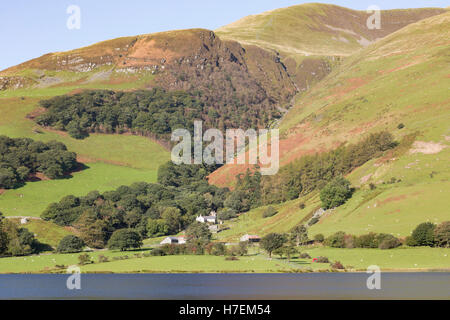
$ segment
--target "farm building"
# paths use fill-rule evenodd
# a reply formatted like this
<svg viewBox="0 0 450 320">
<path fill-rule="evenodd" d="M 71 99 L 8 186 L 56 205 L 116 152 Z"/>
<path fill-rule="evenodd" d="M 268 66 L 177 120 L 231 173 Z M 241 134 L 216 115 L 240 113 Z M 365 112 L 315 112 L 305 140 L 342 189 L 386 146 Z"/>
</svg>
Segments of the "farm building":
<svg viewBox="0 0 450 320">
<path fill-rule="evenodd" d="M 215 216 L 198 216 L 196 219 L 196 221 L 203 223 L 209 223 L 216 224 L 217 222 L 217 217 Z"/>
<path fill-rule="evenodd" d="M 176 237 L 168 237 L 164 239 L 160 244 L 178 244 L 178 238 Z"/>
<path fill-rule="evenodd" d="M 241 242 L 248 242 L 246 241 L 256 243 L 261 241 L 261 238 L 259 236 L 255 235 L 249 235 L 247 234 L 243 236 L 240 239 Z"/>
<path fill-rule="evenodd" d="M 179 236 L 181 237 L 168 237 L 163 240 L 160 244 L 162 245 L 167 244 L 185 244 L 186 242 L 186 240 L 184 236 Z"/>
</svg>

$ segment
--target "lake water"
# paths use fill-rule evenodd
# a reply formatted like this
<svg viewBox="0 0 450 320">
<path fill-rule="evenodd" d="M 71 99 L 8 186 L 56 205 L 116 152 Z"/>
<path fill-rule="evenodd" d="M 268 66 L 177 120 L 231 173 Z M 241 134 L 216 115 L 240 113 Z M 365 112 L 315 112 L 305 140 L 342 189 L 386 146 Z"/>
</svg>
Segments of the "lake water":
<svg viewBox="0 0 450 320">
<path fill-rule="evenodd" d="M 381 273 L 381 290 L 368 290 L 366 283 L 370 275 L 363 273 L 270 274 L 107 274 L 81 274 L 81 290 L 68 290 L 66 286 L 68 275 L 0 275 L 0 299 L 187 299 L 191 300 L 214 299 L 270 299 L 274 300 L 299 299 L 450 299 L 450 273 L 437 273 Z"/>
</svg>

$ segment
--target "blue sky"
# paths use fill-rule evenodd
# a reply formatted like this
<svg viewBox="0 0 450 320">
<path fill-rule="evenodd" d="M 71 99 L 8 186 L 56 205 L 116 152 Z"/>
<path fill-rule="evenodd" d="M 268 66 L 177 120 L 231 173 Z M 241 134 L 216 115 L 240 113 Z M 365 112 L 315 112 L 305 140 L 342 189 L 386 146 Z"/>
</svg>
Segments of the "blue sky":
<svg viewBox="0 0 450 320">
<path fill-rule="evenodd" d="M 198 27 L 210 29 L 215 29 L 251 14 L 255 14 L 272 9 L 314 1 L 270 0 L 132 0 L 121 1 L 105 0 L 41 0 L 37 1 L 24 0 L 0 1 L 0 38 L 2 42 L 2 50 L 0 50 L 0 70 L 42 55 L 49 52 L 70 50 L 97 42 L 122 36 L 135 35 L 175 29 L 181 29 Z M 371 5 L 377 5 L 382 9 L 428 7 L 445 7 L 449 5 L 449 0 L 341 0 L 322 2 L 331 3 L 354 9 L 364 10 Z M 70 30 L 65 26 L 69 15 L 65 12 L 70 5 L 78 5 L 81 10 L 81 30 Z"/>
</svg>

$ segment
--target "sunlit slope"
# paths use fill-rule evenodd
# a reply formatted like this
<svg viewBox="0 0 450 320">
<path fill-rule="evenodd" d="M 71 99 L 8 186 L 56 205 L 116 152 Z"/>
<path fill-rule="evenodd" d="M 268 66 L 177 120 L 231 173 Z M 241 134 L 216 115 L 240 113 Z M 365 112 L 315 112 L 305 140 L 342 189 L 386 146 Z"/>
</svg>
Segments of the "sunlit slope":
<svg viewBox="0 0 450 320">
<path fill-rule="evenodd" d="M 280 58 L 300 92 L 307 91 L 339 65 L 343 58 L 351 55 L 374 42 L 414 22 L 445 12 L 445 9 L 439 8 L 408 9 L 398 10 L 381 10 L 381 29 L 368 29 L 367 22 L 374 12 L 357 11 L 335 5 L 315 3 L 310 3 L 278 9 L 255 15 L 249 16 L 226 26 L 220 28 L 215 32 L 223 39 L 235 40 L 245 45 L 255 45 L 280 54 Z"/>
<path fill-rule="evenodd" d="M 370 46 L 354 56 L 347 59 L 343 65 L 319 83 L 309 92 L 297 97 L 295 105 L 284 118 L 280 126 L 282 137 L 280 144 L 281 163 L 286 164 L 304 155 L 328 150 L 348 141 L 355 142 L 365 134 L 386 129 L 398 137 L 419 131 L 422 140 L 446 143 L 444 135 L 449 135 L 448 128 L 449 106 L 448 90 L 449 76 L 449 12 L 411 25 Z M 226 165 L 211 176 L 211 182 L 223 185 L 231 183 L 236 175 L 246 168 Z M 401 122 L 405 125 L 404 129 L 398 131 L 397 127 Z"/>
<path fill-rule="evenodd" d="M 239 103 L 245 103 L 249 105 L 275 102 L 282 106 L 289 103 L 296 90 L 283 65 L 277 58 L 275 54 L 254 46 L 243 48 L 237 41 L 222 41 L 213 31 L 202 29 L 190 29 L 163 32 L 109 40 L 67 52 L 50 53 L 0 72 L 0 97 L 23 96 L 41 96 L 43 89 L 55 95 L 68 92 L 63 88 L 70 88 L 74 90 L 100 88 L 123 89 L 127 90 L 131 89 L 159 87 L 169 90 L 200 90 L 205 95 L 213 95 L 205 101 L 208 107 L 218 107 L 208 105 L 208 101 L 234 95 Z M 245 100 L 248 95 L 253 100 L 252 104 Z"/>
<path fill-rule="evenodd" d="M 398 236 L 407 236 L 416 225 L 425 221 L 440 222 L 450 219 L 450 147 L 450 97 L 448 93 L 450 85 L 450 12 L 411 25 L 370 46 L 348 60 L 310 92 L 298 98 L 296 106 L 288 113 L 281 124 L 282 135 L 281 150 L 282 163 L 287 163 L 306 154 L 332 149 L 341 143 L 357 141 L 369 133 L 388 129 L 399 141 L 407 135 L 412 135 L 412 143 L 407 149 L 386 154 L 382 158 L 370 161 L 350 174 L 348 178 L 356 189 L 353 198 L 344 205 L 328 213 L 310 230 L 310 234 L 321 233 L 328 234 L 340 230 L 357 234 L 367 233 L 371 231 L 392 233 Z M 307 199 L 298 199 L 298 203 L 304 201 L 308 208 L 285 217 L 286 230 L 296 221 L 303 221 L 305 215 L 310 215 L 321 206 L 318 197 Z M 223 185 L 231 183 L 232 178 L 243 169 L 236 166 L 226 166 L 211 175 L 210 181 Z M 254 224 L 241 228 L 242 233 L 249 231 L 262 234 L 283 229 L 267 220 L 261 228 L 257 218 Z M 280 215 L 292 208 L 292 203 L 288 203 L 279 207 Z M 374 184 L 375 189 L 371 191 L 370 184 Z M 237 225 L 244 225 L 242 220 Z"/>
<path fill-rule="evenodd" d="M 0 98 L 0 135 L 6 135 L 13 138 L 26 137 L 42 141 L 56 140 L 64 143 L 72 151 L 77 153 L 79 162 L 83 163 L 87 168 L 79 172 L 75 172 L 67 179 L 32 182 L 28 182 L 25 186 L 15 190 L 0 190 L 0 212 L 7 216 L 39 216 L 46 207 L 52 202 L 59 201 L 62 197 L 73 194 L 80 196 L 84 195 L 93 190 L 105 191 L 115 189 L 121 185 L 128 184 L 138 181 L 156 182 L 156 173 L 159 166 L 170 159 L 169 151 L 156 142 L 145 137 L 122 135 L 93 134 L 85 140 L 75 140 L 65 133 L 41 128 L 26 116 L 36 111 L 38 101 L 52 94 L 52 89 L 23 90 L 23 93 L 33 93 L 37 95 L 25 96 L 18 98 Z M 61 87 L 57 90 L 70 90 L 70 88 Z M 14 92 L 8 89 L 5 93 Z"/>
<path fill-rule="evenodd" d="M 231 39 L 247 44 L 252 44 L 278 51 L 287 55 L 292 54 L 330 56 L 347 56 L 377 40 L 407 25 L 440 13 L 444 13 L 445 9 L 432 8 L 395 10 L 383 10 L 381 14 L 382 28 L 371 30 L 367 29 L 367 19 L 371 14 L 364 11 L 357 11 L 334 5 L 315 3 L 308 3 L 269 11 L 261 14 L 249 16 L 216 30 L 217 34 L 224 39 Z"/>
</svg>

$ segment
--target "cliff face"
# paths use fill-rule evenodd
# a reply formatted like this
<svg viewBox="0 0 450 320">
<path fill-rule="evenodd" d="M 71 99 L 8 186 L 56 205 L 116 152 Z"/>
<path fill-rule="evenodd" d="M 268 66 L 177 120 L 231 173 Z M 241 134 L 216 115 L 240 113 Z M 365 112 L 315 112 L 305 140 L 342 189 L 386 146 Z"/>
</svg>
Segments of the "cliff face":
<svg viewBox="0 0 450 320">
<path fill-rule="evenodd" d="M 287 72 L 285 67 L 280 61 L 277 55 L 254 46 L 244 47 L 234 41 L 221 41 L 212 31 L 201 30 L 174 32 L 171 37 L 162 39 L 158 37 L 144 40 L 143 46 L 135 45 L 139 48 L 130 55 L 133 59 L 132 66 L 149 64 L 137 55 L 137 51 L 141 57 L 157 57 L 158 64 L 150 65 L 157 72 L 156 85 L 169 90 L 200 91 L 200 96 L 208 108 L 212 108 L 220 114 L 227 114 L 231 117 L 242 115 L 242 108 L 247 109 L 244 116 L 248 120 L 241 123 L 242 127 L 259 126 L 268 122 L 258 117 L 262 115 L 259 111 L 266 110 L 269 118 L 281 116 L 278 107 L 287 105 L 296 93 L 296 89 Z M 226 128 L 228 119 L 223 119 Z"/>
<path fill-rule="evenodd" d="M 244 127 L 254 126 L 258 127 L 265 126 L 282 115 L 280 111 L 288 106 L 297 89 L 276 53 L 272 53 L 255 46 L 244 47 L 235 41 L 221 41 L 212 30 L 194 29 L 165 32 L 117 39 L 103 42 L 87 47 L 67 52 L 48 54 L 0 72 L 0 90 L 28 87 L 46 87 L 76 81 L 80 84 L 111 81 L 119 76 L 121 82 L 140 81 L 149 76 L 149 81 L 143 81 L 142 88 L 161 87 L 167 90 L 183 90 L 197 93 L 207 109 L 211 109 L 220 114 L 226 114 L 221 124 L 222 128 L 227 127 L 227 123 L 231 123 L 230 118 L 240 118 L 240 124 Z"/>
</svg>

